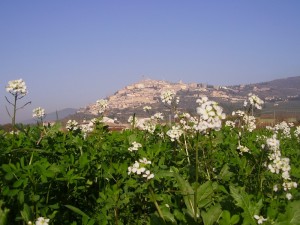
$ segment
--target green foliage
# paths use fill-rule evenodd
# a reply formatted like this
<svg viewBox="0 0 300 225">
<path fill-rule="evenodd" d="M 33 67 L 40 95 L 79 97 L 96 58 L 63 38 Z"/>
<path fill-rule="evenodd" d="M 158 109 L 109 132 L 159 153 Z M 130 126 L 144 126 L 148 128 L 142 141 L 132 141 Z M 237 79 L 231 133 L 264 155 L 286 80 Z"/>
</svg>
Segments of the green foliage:
<svg viewBox="0 0 300 225">
<path fill-rule="evenodd" d="M 296 202 L 291 202 L 286 206 L 285 213 L 281 213 L 278 218 L 278 221 L 274 224 L 279 225 L 299 225 L 300 223 L 300 201 L 294 201 Z"/>
<path fill-rule="evenodd" d="M 0 200 L 0 225 L 13 224 L 20 225 L 35 220 L 40 216 L 50 218 L 50 224 L 82 224 L 86 225 L 111 224 L 154 224 L 196 224 L 213 225 L 258 224 L 255 215 L 261 215 L 267 218 L 266 224 L 299 224 L 300 192 L 295 188 L 289 191 L 294 198 L 289 201 L 282 187 L 275 193 L 272 186 L 283 184 L 281 174 L 271 173 L 268 169 L 268 150 L 261 147 L 272 134 L 266 130 L 259 130 L 251 132 L 225 127 L 218 131 L 211 131 L 204 135 L 188 131 L 176 141 L 171 141 L 166 133 L 171 127 L 158 125 L 154 133 L 133 129 L 116 132 L 111 132 L 100 122 L 94 130 L 86 136 L 80 131 L 64 131 L 59 124 L 46 127 L 39 126 L 21 127 L 19 134 L 11 134 L 0 130 Z M 285 137 L 280 138 L 282 155 L 290 158 L 292 180 L 299 184 L 300 173 L 299 156 L 300 142 L 293 135 L 290 139 Z M 144 157 L 152 163 L 145 166 L 155 175 L 152 180 L 135 173 L 128 174 L 128 168 Z M 251 153 L 241 153 L 236 149 L 239 143 L 251 149 Z M 143 145 L 136 151 L 127 151 L 134 141 Z"/>
<path fill-rule="evenodd" d="M 243 209 L 243 213 L 242 214 L 244 219 L 244 223 L 242 224 L 250 224 L 255 225 L 256 223 L 255 218 L 254 220 L 254 215 L 259 215 L 260 209 L 262 208 L 263 204 L 261 199 L 257 202 L 255 202 L 251 201 L 252 197 L 244 191 L 245 188 L 239 187 L 237 187 L 237 188 L 232 185 L 230 185 L 230 192 L 235 201 L 237 206 L 241 207 Z"/>
<path fill-rule="evenodd" d="M 3 225 L 7 225 L 8 223 L 8 214 L 10 210 L 6 208 L 2 208 L 3 204 L 3 201 L 0 200 L 0 224 Z"/>
</svg>

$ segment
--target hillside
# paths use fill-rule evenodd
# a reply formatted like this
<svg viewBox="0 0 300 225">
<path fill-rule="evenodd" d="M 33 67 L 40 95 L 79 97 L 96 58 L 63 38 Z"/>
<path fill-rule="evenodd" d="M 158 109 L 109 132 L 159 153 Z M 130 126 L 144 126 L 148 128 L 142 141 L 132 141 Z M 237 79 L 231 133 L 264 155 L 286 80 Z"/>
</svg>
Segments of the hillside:
<svg viewBox="0 0 300 225">
<path fill-rule="evenodd" d="M 44 120 L 47 121 L 52 121 L 61 120 L 69 116 L 70 115 L 74 115 L 77 111 L 77 109 L 71 108 L 65 108 L 67 109 L 63 109 L 56 112 L 54 112 L 47 114 L 46 115 Z M 30 119 L 22 122 L 24 124 L 32 124 L 36 123 L 36 120 L 34 119 Z"/>
<path fill-rule="evenodd" d="M 274 113 L 274 111 L 281 113 L 293 113 L 297 116 L 300 112 L 300 76 L 288 78 L 253 84 L 226 86 L 218 86 L 201 83 L 191 83 L 187 84 L 182 82 L 174 83 L 165 81 L 146 79 L 125 87 L 112 95 L 108 98 L 109 102 L 109 109 L 106 115 L 111 118 L 116 118 L 123 123 L 127 121 L 128 117 L 134 114 L 140 117 L 145 117 L 150 116 L 141 110 L 147 105 L 152 107 L 151 113 L 162 112 L 166 109 L 160 101 L 160 95 L 163 90 L 174 89 L 180 98 L 179 108 L 194 114 L 197 106 L 196 99 L 200 96 L 207 96 L 211 99 L 217 101 L 224 109 L 226 113 L 230 113 L 234 110 L 242 107 L 244 101 L 249 93 L 253 93 L 265 100 L 265 105 L 262 114 Z M 80 109 L 72 118 L 87 118 L 85 119 L 93 118 L 97 113 L 95 103 Z"/>
</svg>

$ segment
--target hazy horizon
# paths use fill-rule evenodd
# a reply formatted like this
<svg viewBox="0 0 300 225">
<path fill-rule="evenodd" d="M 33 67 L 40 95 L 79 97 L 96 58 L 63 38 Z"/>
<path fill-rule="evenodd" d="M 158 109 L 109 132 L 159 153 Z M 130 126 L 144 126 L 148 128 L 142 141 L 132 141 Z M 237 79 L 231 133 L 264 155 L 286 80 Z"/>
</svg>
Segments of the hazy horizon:
<svg viewBox="0 0 300 225">
<path fill-rule="evenodd" d="M 11 122 L 4 107 L 9 106 L 4 96 L 11 97 L 4 91 L 8 81 L 22 78 L 26 83 L 29 93 L 19 104 L 32 100 L 32 104 L 19 111 L 17 115 L 17 122 L 31 117 L 32 109 L 41 106 L 48 113 L 65 108 L 79 108 L 111 95 L 118 90 L 132 83 L 136 83 L 144 78 L 156 79 L 177 82 L 181 80 L 186 83 L 192 82 L 225 85 L 256 83 L 300 75 L 300 1 L 293 0 L 289 1 L 272 0 L 260 1 L 198 1 L 160 0 L 146 1 L 130 0 L 125 2 L 120 0 L 104 1 L 100 0 L 82 1 L 24 1 L 0 1 L 0 27 L 1 31 L 0 42 L 0 124 Z"/>
</svg>

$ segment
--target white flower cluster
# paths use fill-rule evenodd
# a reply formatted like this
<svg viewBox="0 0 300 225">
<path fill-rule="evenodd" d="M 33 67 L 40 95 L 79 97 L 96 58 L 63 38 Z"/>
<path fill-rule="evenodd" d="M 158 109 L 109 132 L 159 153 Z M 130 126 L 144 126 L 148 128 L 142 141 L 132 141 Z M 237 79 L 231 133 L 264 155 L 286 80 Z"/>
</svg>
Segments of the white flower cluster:
<svg viewBox="0 0 300 225">
<path fill-rule="evenodd" d="M 155 132 L 156 127 L 156 123 L 150 120 L 148 120 L 144 121 L 141 125 L 140 123 L 138 127 L 142 130 L 144 130 L 152 134 Z"/>
<path fill-rule="evenodd" d="M 164 118 L 162 113 L 156 113 L 150 118 L 139 118 L 131 116 L 129 117 L 128 122 L 132 125 L 130 126 L 134 126 L 134 128 L 138 128 L 139 129 L 144 130 L 152 134 L 153 134 L 156 128 L 156 125 Z"/>
<path fill-rule="evenodd" d="M 38 107 L 34 109 L 33 108 L 33 112 L 32 117 L 38 119 L 42 119 L 45 115 L 45 110 L 43 108 L 39 107 Z"/>
<path fill-rule="evenodd" d="M 96 101 L 96 105 L 98 109 L 98 111 L 100 114 L 105 112 L 105 111 L 108 107 L 108 101 L 105 99 L 101 99 Z"/>
<path fill-rule="evenodd" d="M 151 117 L 152 120 L 156 120 L 159 121 L 164 119 L 164 118 L 163 114 L 159 112 L 160 113 L 156 113 L 152 116 Z"/>
<path fill-rule="evenodd" d="M 243 117 L 245 114 L 245 112 L 240 110 L 236 110 L 238 111 L 234 111 L 232 112 L 232 116 L 238 115 L 236 116 Z"/>
<path fill-rule="evenodd" d="M 264 222 L 268 220 L 262 216 L 254 215 L 254 217 L 257 221 L 258 224 L 262 224 Z"/>
<path fill-rule="evenodd" d="M 231 129 L 235 127 L 235 123 L 236 122 L 232 121 L 229 120 L 225 122 L 225 126 L 232 128 Z"/>
<path fill-rule="evenodd" d="M 256 130 L 256 118 L 254 116 L 248 115 L 244 115 L 243 118 L 244 123 L 245 123 L 244 127 L 250 132 L 252 132 L 255 128 Z"/>
<path fill-rule="evenodd" d="M 132 146 L 128 148 L 128 151 L 132 152 L 133 151 L 139 151 L 137 150 L 143 146 L 141 144 L 134 141 L 134 142 L 131 143 Z"/>
<path fill-rule="evenodd" d="M 142 159 L 139 159 L 139 161 L 135 161 L 135 162 L 132 166 L 128 167 L 128 175 L 132 174 L 130 173 L 136 173 L 134 174 L 141 175 L 148 180 L 154 178 L 154 174 L 149 171 L 151 170 L 148 170 L 144 167 L 151 164 L 151 161 L 149 161 L 145 158 Z"/>
<path fill-rule="evenodd" d="M 299 142 L 300 140 L 300 126 L 297 126 L 294 132 L 294 134 L 298 140 Z"/>
<path fill-rule="evenodd" d="M 66 124 L 66 129 L 70 131 L 73 130 L 78 130 L 79 129 L 79 125 L 77 121 L 75 120 L 68 120 Z"/>
<path fill-rule="evenodd" d="M 248 99 L 250 103 L 250 105 L 254 107 L 254 108 L 261 109 L 262 109 L 262 105 L 264 104 L 264 101 L 257 96 L 251 93 L 248 94 Z M 246 104 L 248 103 L 244 103 L 244 106 L 248 105 Z"/>
<path fill-rule="evenodd" d="M 236 148 L 241 152 L 238 154 L 244 155 L 242 154 L 250 151 L 248 147 L 238 144 L 240 145 Z"/>
<path fill-rule="evenodd" d="M 144 125 L 143 124 L 146 120 L 150 120 L 148 119 L 150 118 L 140 119 L 139 118 L 135 116 L 134 118 L 134 116 L 130 116 L 128 119 L 128 121 L 130 124 L 130 125 L 138 128 Z"/>
<path fill-rule="evenodd" d="M 133 120 L 133 116 L 130 116 L 128 120 L 132 127 L 133 125 L 135 129 L 136 128 L 147 131 L 152 134 L 153 134 L 156 128 L 156 121 L 151 120 L 151 118 L 144 118 L 140 119 L 136 117 Z"/>
<path fill-rule="evenodd" d="M 287 191 L 292 189 L 293 188 L 297 188 L 297 186 L 298 186 L 296 182 L 290 181 L 286 181 L 283 183 L 283 187 L 284 191 Z"/>
<path fill-rule="evenodd" d="M 9 134 L 13 134 L 17 135 L 21 132 L 19 130 L 13 131 L 15 130 L 11 131 L 10 130 Z"/>
<path fill-rule="evenodd" d="M 144 112 L 147 112 L 151 110 L 153 108 L 150 106 L 144 106 L 143 109 Z"/>
<path fill-rule="evenodd" d="M 24 96 L 28 93 L 27 88 L 25 82 L 21 79 L 17 79 L 19 80 L 15 80 L 9 81 L 7 86 L 6 87 L 6 91 L 14 95 L 19 95 Z"/>
<path fill-rule="evenodd" d="M 180 130 L 182 129 L 178 126 L 172 126 L 172 129 L 167 131 L 167 135 L 171 138 L 171 141 L 179 140 L 180 136 L 183 134 L 183 130 Z"/>
<path fill-rule="evenodd" d="M 98 123 L 99 123 L 103 122 L 103 118 L 94 118 L 89 121 L 95 125 Z"/>
<path fill-rule="evenodd" d="M 179 97 L 176 97 L 176 92 L 173 90 L 164 90 L 166 91 L 162 91 L 161 96 L 160 96 L 163 103 L 167 104 L 168 105 L 176 104 L 176 106 L 179 102 Z"/>
<path fill-rule="evenodd" d="M 188 113 L 182 113 L 180 114 L 176 114 L 174 118 L 180 121 L 179 122 L 179 123 L 181 127 L 184 131 L 192 131 L 193 133 L 194 129 L 193 129 L 195 124 L 198 124 L 199 121 L 195 118 L 193 117 Z"/>
<path fill-rule="evenodd" d="M 92 120 L 88 122 L 84 120 L 82 124 L 80 126 L 82 133 L 83 131 L 84 137 L 85 139 L 87 135 L 87 134 L 93 131 L 96 120 Z"/>
<path fill-rule="evenodd" d="M 132 126 L 135 121 L 133 120 L 136 120 L 136 116 L 135 119 L 133 116 L 129 116 L 128 121 Z"/>
<path fill-rule="evenodd" d="M 255 128 L 256 130 L 256 118 L 253 116 L 249 115 L 244 112 L 240 110 L 237 110 L 232 112 L 232 116 L 236 116 L 235 115 L 239 117 L 242 121 L 242 123 L 241 128 L 244 129 L 249 130 L 247 131 L 252 132 Z"/>
<path fill-rule="evenodd" d="M 43 217 L 39 217 L 36 222 L 35 224 L 38 225 L 48 225 L 50 220 L 50 219 L 45 218 Z"/>
<path fill-rule="evenodd" d="M 199 107 L 197 107 L 197 114 L 200 115 L 200 126 L 196 127 L 196 129 L 201 130 L 199 131 L 205 130 L 208 128 L 215 129 L 213 130 L 218 130 L 221 128 L 222 124 L 222 119 L 225 119 L 225 115 L 223 112 L 222 106 L 221 108 L 216 101 L 208 101 L 208 97 L 201 97 L 203 98 L 197 100 L 197 103 L 199 103 Z"/>
<path fill-rule="evenodd" d="M 280 148 L 280 144 L 279 140 L 276 139 L 276 135 L 275 136 L 274 134 L 272 138 L 268 138 L 266 142 L 267 146 L 270 151 L 268 157 L 271 162 L 268 166 L 268 168 L 270 172 L 278 174 L 281 172 L 281 176 L 284 180 L 282 185 L 284 190 L 284 191 L 288 191 L 293 188 L 297 188 L 297 183 L 292 181 L 291 182 L 290 173 L 291 167 L 289 161 L 290 163 L 290 158 L 283 158 L 281 155 Z M 287 193 L 286 196 L 289 201 L 292 197 L 291 193 Z M 274 192 L 278 190 L 278 186 L 276 184 L 273 188 Z"/>
<path fill-rule="evenodd" d="M 289 138 L 291 138 L 291 135 L 290 130 L 291 132 L 290 124 L 288 124 L 288 123 L 284 121 L 280 123 L 275 125 L 274 128 L 274 132 L 277 133 L 281 131 L 284 137 Z"/>
<path fill-rule="evenodd" d="M 288 123 L 284 121 L 280 123 L 275 125 L 274 127 L 270 126 L 266 126 L 266 130 L 267 129 L 274 132 L 276 134 L 281 133 L 283 137 L 287 138 L 291 138 L 291 127 L 295 126 L 294 125 L 293 123 Z"/>
</svg>

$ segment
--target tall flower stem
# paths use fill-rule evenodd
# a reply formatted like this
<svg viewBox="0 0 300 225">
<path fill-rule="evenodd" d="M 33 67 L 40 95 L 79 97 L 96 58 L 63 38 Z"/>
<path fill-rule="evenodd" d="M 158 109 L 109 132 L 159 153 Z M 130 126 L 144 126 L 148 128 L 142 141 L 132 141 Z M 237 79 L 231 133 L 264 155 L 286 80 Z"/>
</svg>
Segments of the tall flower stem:
<svg viewBox="0 0 300 225">
<path fill-rule="evenodd" d="M 15 122 L 16 118 L 17 104 L 16 106 L 17 102 L 17 97 L 19 96 L 15 95 L 14 96 L 13 113 L 12 122 L 13 131 L 15 131 Z"/>
<path fill-rule="evenodd" d="M 28 102 L 21 107 L 19 108 L 17 108 L 17 100 L 18 100 L 24 97 L 28 92 L 27 93 L 27 88 L 24 81 L 21 79 L 17 80 L 15 80 L 9 81 L 7 86 L 6 87 L 6 91 L 11 94 L 13 95 L 14 99 L 13 103 L 9 101 L 9 99 L 5 96 L 6 99 L 9 104 L 13 106 L 13 115 L 12 117 L 7 108 L 6 109 L 8 113 L 8 114 L 12 120 L 12 125 L 13 131 L 15 131 L 16 115 L 16 111 L 21 108 L 25 107 L 26 105 L 31 103 L 32 102 Z"/>
<path fill-rule="evenodd" d="M 150 193 L 153 201 L 154 201 L 155 206 L 160 216 L 163 220 L 164 221 L 165 221 L 164 217 L 160 208 L 156 200 L 155 195 L 151 186 L 149 186 Z"/>
<path fill-rule="evenodd" d="M 194 219 L 197 223 L 197 208 L 198 210 L 197 201 L 197 195 L 198 187 L 199 171 L 199 160 L 198 156 L 199 148 L 198 150 L 199 146 L 199 133 L 197 133 L 197 137 L 196 139 L 197 141 L 195 151 L 195 181 L 194 198 Z"/>
<path fill-rule="evenodd" d="M 184 132 L 183 137 L 184 135 L 184 141 L 186 153 L 188 162 L 188 165 L 190 165 L 190 159 L 187 145 L 186 136 Z"/>
</svg>

